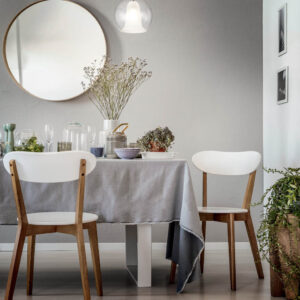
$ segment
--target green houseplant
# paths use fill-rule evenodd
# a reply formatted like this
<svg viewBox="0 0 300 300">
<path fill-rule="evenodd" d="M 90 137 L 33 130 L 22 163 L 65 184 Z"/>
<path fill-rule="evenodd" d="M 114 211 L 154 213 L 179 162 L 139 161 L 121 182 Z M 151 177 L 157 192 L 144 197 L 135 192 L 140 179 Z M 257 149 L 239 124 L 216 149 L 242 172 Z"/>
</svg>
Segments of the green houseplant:
<svg viewBox="0 0 300 300">
<path fill-rule="evenodd" d="M 259 204 L 264 204 L 265 212 L 257 235 L 262 257 L 268 260 L 272 268 L 279 276 L 283 283 L 286 297 L 288 299 L 300 299 L 299 291 L 300 275 L 300 168 L 286 168 L 283 170 L 269 169 L 264 171 L 269 173 L 282 175 L 281 178 L 276 181 L 273 185 L 269 187 L 263 195 Z"/>
<path fill-rule="evenodd" d="M 158 152 L 166 152 L 171 147 L 173 143 L 175 138 L 173 134 L 169 128 L 167 127 L 163 128 L 159 127 L 154 130 L 148 131 L 144 136 L 137 140 L 137 144 L 140 146 L 143 151 Z"/>
<path fill-rule="evenodd" d="M 16 151 L 37 152 L 43 152 L 44 148 L 44 146 L 43 145 L 38 143 L 37 137 L 33 136 L 32 137 L 24 141 L 20 146 L 17 146 L 13 149 Z"/>
</svg>

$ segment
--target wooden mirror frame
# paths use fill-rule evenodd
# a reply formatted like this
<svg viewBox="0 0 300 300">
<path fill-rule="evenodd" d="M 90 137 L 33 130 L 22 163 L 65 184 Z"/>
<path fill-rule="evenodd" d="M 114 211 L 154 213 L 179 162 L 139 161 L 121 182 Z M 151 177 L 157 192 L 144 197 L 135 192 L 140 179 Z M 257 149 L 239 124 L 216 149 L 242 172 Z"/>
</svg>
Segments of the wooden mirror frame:
<svg viewBox="0 0 300 300">
<path fill-rule="evenodd" d="M 42 98 L 36 95 L 35 95 L 23 87 L 17 80 L 13 74 L 9 66 L 6 54 L 7 37 L 10 30 L 12 26 L 16 20 L 24 11 L 33 6 L 42 2 L 50 1 L 48 0 L 40 0 L 28 5 L 18 12 L 16 16 L 12 19 L 7 28 L 4 36 L 2 49 L 2 53 L 5 65 L 8 72 L 13 80 L 19 88 L 20 88 L 28 94 L 32 96 L 41 100 L 54 102 L 58 102 L 71 100 L 81 96 L 87 92 L 89 90 L 84 90 L 80 93 L 71 97 L 65 99 L 55 100 L 50 99 Z M 106 61 L 107 55 L 107 39 L 103 29 L 100 23 L 94 14 L 89 10 L 82 5 L 78 3 L 74 2 L 70 0 L 63 0 L 61 1 L 69 2 L 78 6 L 82 8 L 86 11 L 95 19 L 102 31 L 106 47 L 105 48 L 104 60 L 103 63 L 107 62 Z"/>
</svg>

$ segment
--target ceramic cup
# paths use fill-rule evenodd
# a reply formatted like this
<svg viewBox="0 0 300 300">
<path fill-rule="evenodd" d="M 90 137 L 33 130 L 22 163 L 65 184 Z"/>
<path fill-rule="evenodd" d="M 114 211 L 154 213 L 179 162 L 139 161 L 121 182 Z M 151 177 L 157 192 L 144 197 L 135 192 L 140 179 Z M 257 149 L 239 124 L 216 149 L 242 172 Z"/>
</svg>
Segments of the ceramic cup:
<svg viewBox="0 0 300 300">
<path fill-rule="evenodd" d="M 90 152 L 96 156 L 97 157 L 101 157 L 103 156 L 103 152 L 104 148 L 102 147 L 91 147 L 90 150 Z"/>
</svg>

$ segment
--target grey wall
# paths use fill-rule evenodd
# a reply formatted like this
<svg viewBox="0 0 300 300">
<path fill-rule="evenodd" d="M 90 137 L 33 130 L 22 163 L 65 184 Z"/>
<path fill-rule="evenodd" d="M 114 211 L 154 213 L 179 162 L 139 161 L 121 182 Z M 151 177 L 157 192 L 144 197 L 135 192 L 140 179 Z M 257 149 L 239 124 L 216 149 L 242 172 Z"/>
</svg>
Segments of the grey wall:
<svg viewBox="0 0 300 300">
<path fill-rule="evenodd" d="M 109 55 L 117 62 L 130 56 L 146 58 L 153 73 L 152 79 L 142 86 L 133 97 L 123 113 L 121 120 L 130 122 L 129 140 L 133 141 L 146 131 L 160 125 L 167 125 L 174 131 L 176 138 L 175 150 L 190 161 L 192 154 L 198 151 L 211 149 L 231 151 L 248 150 L 257 150 L 262 152 L 262 9 L 261 0 L 147 0 L 153 12 L 153 20 L 148 34 L 136 35 L 121 34 L 116 28 L 113 17 L 118 0 L 82 0 L 77 1 L 94 13 L 101 23 L 107 38 Z M 73 120 L 101 127 L 102 118 L 85 96 L 67 102 L 53 103 L 36 99 L 17 87 L 10 77 L 1 58 L 0 63 L 0 123 L 9 122 L 16 122 L 19 129 L 24 128 L 34 128 L 38 133 L 46 122 L 54 123 L 58 135 L 66 123 Z M 226 178 L 209 176 L 209 200 L 212 205 L 221 204 L 228 198 L 228 205 L 241 206 L 246 178 Z M 17 12 L 34 1 L 0 0 L 0 39 L 3 40 L 6 28 Z M 111 242 L 123 241 L 123 227 L 116 225 L 100 225 L 101 241 Z M 226 241 L 226 227 L 218 224 L 208 224 L 208 241 Z M 0 242 L 10 242 L 14 240 L 15 228 L 3 225 L 0 229 Z M 191 166 L 197 201 L 201 201 L 201 175 Z M 154 241 L 166 241 L 167 226 L 154 226 Z M 258 200 L 262 193 L 262 174 L 259 170 L 254 193 L 254 200 Z M 236 226 L 237 241 L 246 241 L 245 231 L 241 225 Z M 254 209 L 254 221 L 257 225 L 259 211 Z M 39 241 L 50 241 L 49 237 L 42 237 Z M 55 240 L 66 241 L 64 236 Z"/>
</svg>

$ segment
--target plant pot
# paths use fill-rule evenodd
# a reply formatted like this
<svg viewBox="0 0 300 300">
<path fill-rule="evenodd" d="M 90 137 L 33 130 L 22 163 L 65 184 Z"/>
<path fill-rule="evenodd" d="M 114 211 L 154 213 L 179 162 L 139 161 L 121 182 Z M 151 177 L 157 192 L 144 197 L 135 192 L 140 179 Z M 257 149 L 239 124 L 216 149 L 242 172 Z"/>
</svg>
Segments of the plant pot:
<svg viewBox="0 0 300 300">
<path fill-rule="evenodd" d="M 166 152 L 166 149 L 161 147 L 159 147 L 159 145 L 155 142 L 151 141 L 150 143 L 151 147 L 150 152 Z"/>
<path fill-rule="evenodd" d="M 288 221 L 290 225 L 288 228 L 282 226 L 278 228 L 279 257 L 280 261 L 281 272 L 284 285 L 285 293 L 287 299 L 296 299 L 298 295 L 300 281 L 296 274 L 286 275 L 291 273 L 292 267 L 288 263 L 286 257 L 297 265 L 298 269 L 300 266 L 300 259 L 299 261 L 300 253 L 300 235 L 299 220 L 296 216 L 292 215 L 288 215 Z"/>
<path fill-rule="evenodd" d="M 275 270 L 281 270 L 279 255 L 277 251 L 273 249 L 270 249 L 269 253 L 270 261 L 270 284 L 271 296 L 274 297 L 284 297 L 285 293 L 281 275 L 278 271 Z"/>
</svg>

